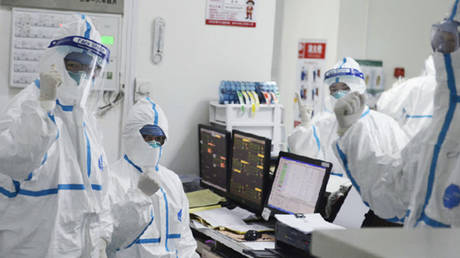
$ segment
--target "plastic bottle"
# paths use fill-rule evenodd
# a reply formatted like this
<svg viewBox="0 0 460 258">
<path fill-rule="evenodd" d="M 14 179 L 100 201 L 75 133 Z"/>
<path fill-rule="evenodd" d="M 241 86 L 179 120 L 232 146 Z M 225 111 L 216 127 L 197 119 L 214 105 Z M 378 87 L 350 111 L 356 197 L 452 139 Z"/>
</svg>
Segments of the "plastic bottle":
<svg viewBox="0 0 460 258">
<path fill-rule="evenodd" d="M 219 104 L 224 104 L 225 100 L 225 82 L 223 79 L 220 83 L 219 88 Z"/>
<path fill-rule="evenodd" d="M 236 95 L 237 90 L 237 86 L 236 83 L 232 82 L 231 85 L 230 97 L 231 101 L 230 103 L 233 104 L 237 104 L 238 101 Z"/>
</svg>

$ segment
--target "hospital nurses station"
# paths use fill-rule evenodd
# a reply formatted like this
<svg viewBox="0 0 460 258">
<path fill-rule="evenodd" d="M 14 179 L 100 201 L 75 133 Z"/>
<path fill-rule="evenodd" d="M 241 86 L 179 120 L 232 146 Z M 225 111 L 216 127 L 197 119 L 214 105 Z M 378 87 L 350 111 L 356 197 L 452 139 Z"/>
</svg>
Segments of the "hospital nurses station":
<svg viewBox="0 0 460 258">
<path fill-rule="evenodd" d="M 0 0 L 0 203 L 0 258 L 90 258 L 301 257 L 329 258 L 338 257 L 460 257 L 460 110 L 460 0 L 333 0 L 325 1 L 301 0 Z"/>
</svg>

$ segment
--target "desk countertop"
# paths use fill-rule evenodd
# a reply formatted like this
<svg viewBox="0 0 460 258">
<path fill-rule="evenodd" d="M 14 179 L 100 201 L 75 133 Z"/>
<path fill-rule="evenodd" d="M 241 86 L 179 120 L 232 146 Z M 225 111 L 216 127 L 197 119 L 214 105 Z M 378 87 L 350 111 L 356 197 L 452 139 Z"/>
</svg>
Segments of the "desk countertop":
<svg viewBox="0 0 460 258">
<path fill-rule="evenodd" d="M 235 251 L 247 257 L 251 257 L 243 253 L 243 250 L 247 249 L 258 250 L 265 250 L 266 248 L 275 249 L 275 242 L 256 242 L 252 241 L 244 242 L 239 242 L 223 234 L 216 230 L 208 228 L 193 220 L 190 225 L 192 229 L 197 231 L 218 242 Z"/>
<path fill-rule="evenodd" d="M 381 258 L 388 257 L 415 257 L 419 258 L 438 257 L 459 257 L 460 251 L 459 238 L 460 240 L 460 229 L 412 229 L 390 228 L 381 228 L 379 229 L 352 229 L 340 231 L 318 231 L 313 233 L 312 244 L 312 254 L 323 258 L 334 257 L 367 257 L 372 258 L 377 257 Z"/>
</svg>

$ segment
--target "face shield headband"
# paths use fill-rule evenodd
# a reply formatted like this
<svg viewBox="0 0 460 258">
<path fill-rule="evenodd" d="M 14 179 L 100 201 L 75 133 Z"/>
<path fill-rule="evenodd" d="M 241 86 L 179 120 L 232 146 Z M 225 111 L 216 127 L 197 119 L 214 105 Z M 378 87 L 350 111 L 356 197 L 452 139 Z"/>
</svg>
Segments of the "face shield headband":
<svg viewBox="0 0 460 258">
<path fill-rule="evenodd" d="M 325 82 L 330 85 L 331 84 L 340 81 L 340 77 L 358 78 L 364 80 L 364 74 L 358 70 L 357 69 L 349 68 L 338 68 L 336 69 L 332 69 L 326 72 L 325 75 Z"/>
<path fill-rule="evenodd" d="M 110 51 L 108 48 L 101 44 L 92 40 L 83 37 L 77 36 L 71 36 L 60 39 L 51 41 L 51 42 L 48 48 L 51 48 L 61 46 L 69 46 L 74 47 L 85 50 L 99 57 L 98 62 L 104 62 L 107 63 L 110 58 Z M 102 65 L 101 63 L 98 65 Z"/>
</svg>

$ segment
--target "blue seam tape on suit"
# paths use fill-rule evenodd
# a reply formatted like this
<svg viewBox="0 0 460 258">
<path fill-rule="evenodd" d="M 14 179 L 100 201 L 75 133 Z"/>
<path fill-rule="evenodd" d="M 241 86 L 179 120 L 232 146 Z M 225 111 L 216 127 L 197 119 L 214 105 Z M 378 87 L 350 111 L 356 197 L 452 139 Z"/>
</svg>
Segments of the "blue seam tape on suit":
<svg viewBox="0 0 460 258">
<path fill-rule="evenodd" d="M 141 173 L 143 173 L 143 170 L 132 161 L 131 161 L 127 155 L 125 153 L 124 158 L 125 160 L 137 170 Z"/>
<path fill-rule="evenodd" d="M 153 223 L 154 219 L 153 213 L 151 211 L 151 219 L 149 223 L 147 225 L 134 241 L 128 245 L 125 249 L 127 249 L 131 247 L 132 245 L 136 244 L 137 241 L 141 239 L 140 238 L 150 226 Z"/>
<path fill-rule="evenodd" d="M 316 128 L 313 124 L 312 129 L 313 127 L 313 133 L 318 149 L 319 152 L 320 150 L 320 145 L 321 147 L 320 142 L 320 141 L 317 135 Z"/>
<path fill-rule="evenodd" d="M 91 175 L 91 147 L 89 139 L 86 128 L 85 123 L 84 126 L 84 134 L 86 139 L 87 151 L 87 171 L 88 179 Z"/>
<path fill-rule="evenodd" d="M 85 185 L 81 184 L 58 184 L 56 188 L 53 188 L 41 190 L 30 190 L 22 189 L 18 181 L 12 180 L 16 191 L 12 192 L 0 186 L 0 193 L 9 198 L 14 198 L 20 195 L 32 197 L 39 197 L 56 194 L 60 191 L 69 190 L 84 190 L 86 189 Z M 102 190 L 102 185 L 92 184 L 92 189 L 98 191 Z"/>
<path fill-rule="evenodd" d="M 162 192 L 165 203 L 166 215 L 166 236 L 165 247 L 166 251 L 170 251 L 168 247 L 168 243 L 169 227 L 169 210 L 167 197 L 165 191 L 161 188 L 160 187 L 161 192 Z"/>
<path fill-rule="evenodd" d="M 416 225 L 421 221 L 425 222 L 428 225 L 435 227 L 450 227 L 450 226 L 437 221 L 430 218 L 426 215 L 425 211 L 432 194 L 433 187 L 436 173 L 436 169 L 439 156 L 440 152 L 454 115 L 457 104 L 457 96 L 455 76 L 453 70 L 451 56 L 450 54 L 444 54 L 444 59 L 446 70 L 447 76 L 447 80 L 448 88 L 450 92 L 449 101 L 449 107 L 447 112 L 445 118 L 440 134 L 438 136 L 437 142 L 434 147 L 432 160 L 428 177 L 427 193 L 426 194 L 422 212 L 416 223 Z M 458 2 L 457 0 L 455 7 L 455 9 Z"/>
</svg>

